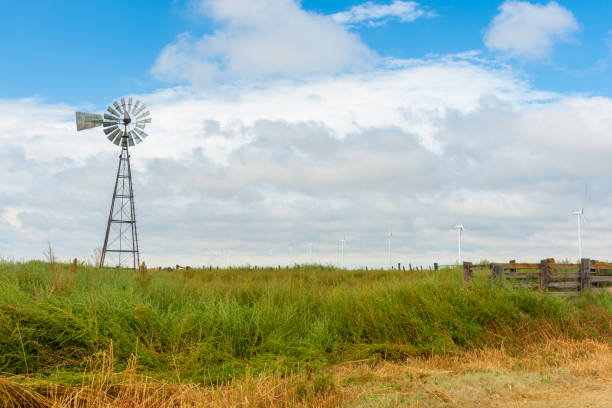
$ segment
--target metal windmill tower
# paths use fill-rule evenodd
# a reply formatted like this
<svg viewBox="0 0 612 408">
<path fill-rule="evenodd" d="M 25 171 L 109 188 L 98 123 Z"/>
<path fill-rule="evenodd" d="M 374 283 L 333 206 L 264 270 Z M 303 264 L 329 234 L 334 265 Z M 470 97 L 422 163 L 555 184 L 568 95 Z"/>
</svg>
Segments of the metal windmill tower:
<svg viewBox="0 0 612 408">
<path fill-rule="evenodd" d="M 142 142 L 148 135 L 144 132 L 145 124 L 151 123 L 150 113 L 141 102 L 130 97 L 126 100 L 122 97 L 120 102 L 114 101 L 103 115 L 76 112 L 76 118 L 77 132 L 103 125 L 103 130 L 108 140 L 121 148 L 118 167 L 103 247 L 99 265 L 103 267 L 105 263 L 112 266 L 130 266 L 136 269 L 140 264 L 132 179 L 129 148 Z"/>
</svg>

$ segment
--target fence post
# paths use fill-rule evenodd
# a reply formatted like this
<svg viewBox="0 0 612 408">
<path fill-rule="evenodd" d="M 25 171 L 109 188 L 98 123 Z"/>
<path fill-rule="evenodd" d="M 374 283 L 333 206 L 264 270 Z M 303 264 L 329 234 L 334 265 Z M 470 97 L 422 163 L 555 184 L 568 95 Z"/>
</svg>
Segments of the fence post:
<svg viewBox="0 0 612 408">
<path fill-rule="evenodd" d="M 585 291 L 590 289 L 590 275 L 591 263 L 590 259 L 586 258 L 582 258 L 580 261 L 580 271 L 579 275 L 580 287 L 581 292 Z"/>
<path fill-rule="evenodd" d="M 514 268 L 512 268 L 508 271 L 511 273 L 516 273 L 516 269 Z M 517 262 L 514 260 L 510 260 L 509 262 L 510 264 L 514 264 Z"/>
<path fill-rule="evenodd" d="M 548 265 L 550 261 L 550 259 L 543 259 L 540 263 L 540 287 L 543 292 L 547 292 L 548 286 Z"/>
<path fill-rule="evenodd" d="M 438 271 L 438 264 L 436 261 L 434 264 L 434 270 L 437 271 Z"/>
<path fill-rule="evenodd" d="M 471 269 L 472 263 L 470 262 L 463 262 L 463 281 L 466 286 L 473 277 L 472 271 Z"/>
<path fill-rule="evenodd" d="M 493 279 L 498 282 L 499 285 L 503 287 L 504 282 L 503 265 L 498 263 L 495 263 L 491 266 L 493 266 L 492 270 L 493 274 Z"/>
</svg>

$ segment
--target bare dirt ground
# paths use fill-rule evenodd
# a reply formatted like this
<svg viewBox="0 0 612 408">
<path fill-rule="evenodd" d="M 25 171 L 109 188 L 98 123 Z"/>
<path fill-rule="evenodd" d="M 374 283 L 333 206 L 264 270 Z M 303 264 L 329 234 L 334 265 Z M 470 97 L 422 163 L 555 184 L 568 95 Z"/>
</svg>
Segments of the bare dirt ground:
<svg viewBox="0 0 612 408">
<path fill-rule="evenodd" d="M 359 394 L 356 399 L 347 405 L 351 407 L 612 407 L 612 348 L 607 344 L 587 342 L 552 342 L 540 351 L 535 347 L 520 357 L 512 357 L 502 350 L 489 350 L 469 353 L 450 359 L 411 360 L 403 364 L 380 364 L 376 367 L 360 366 L 336 368 L 338 377 L 353 383 L 354 390 L 345 389 L 349 395 Z"/>
</svg>

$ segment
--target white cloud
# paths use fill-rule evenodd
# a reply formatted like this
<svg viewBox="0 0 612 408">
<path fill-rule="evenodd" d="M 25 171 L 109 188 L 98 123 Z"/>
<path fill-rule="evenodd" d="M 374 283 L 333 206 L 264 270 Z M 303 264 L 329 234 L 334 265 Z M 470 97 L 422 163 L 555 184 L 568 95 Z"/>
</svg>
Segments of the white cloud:
<svg viewBox="0 0 612 408">
<path fill-rule="evenodd" d="M 220 25 L 218 29 L 199 38 L 194 38 L 188 34 L 181 34 L 175 42 L 165 47 L 157 59 L 152 71 L 157 78 L 171 81 L 199 83 L 222 79 L 249 79 L 273 76 L 296 76 L 307 74 L 327 73 L 359 68 L 369 65 L 376 54 L 362 44 L 357 35 L 349 32 L 346 28 L 334 22 L 330 17 L 305 11 L 293 0 L 203 0 L 200 10 Z"/>
<path fill-rule="evenodd" d="M 397 19 L 402 22 L 411 22 L 422 17 L 430 17 L 435 16 L 433 12 L 426 9 L 416 2 L 412 1 L 393 0 L 390 4 L 381 4 L 371 1 L 366 2 L 352 7 L 346 11 L 335 13 L 330 16 L 337 22 L 343 24 L 347 24 L 366 23 L 372 25 L 382 24 L 387 20 L 393 18 Z"/>
<path fill-rule="evenodd" d="M 499 51 L 511 56 L 531 58 L 541 58 L 549 55 L 555 42 L 571 39 L 572 35 L 580 29 L 580 25 L 576 20 L 572 12 L 552 0 L 546 5 L 534 4 L 524 1 L 507 0 L 499 8 L 500 12 L 493 20 L 488 28 L 483 41 L 487 47 L 493 50 Z"/>
<path fill-rule="evenodd" d="M 407 263 L 453 262 L 455 258 L 455 223 L 465 224 L 465 259 L 506 259 L 535 260 L 549 256 L 565 258 L 575 256 L 575 222 L 569 211 L 581 203 L 585 180 L 590 186 L 586 213 L 591 226 L 584 234 L 586 256 L 606 258 L 612 234 L 611 164 L 606 155 L 611 149 L 612 102 L 609 98 L 564 96 L 537 91 L 509 69 L 469 59 L 444 57 L 436 59 L 393 63 L 393 67 L 360 74 L 328 75 L 301 81 L 273 80 L 250 86 L 239 84 L 216 89 L 172 88 L 139 97 L 150 105 L 153 118 L 147 141 L 132 150 L 137 212 L 144 260 L 149 264 L 201 264 L 226 259 L 234 263 L 287 263 L 293 245 L 297 262 L 307 261 L 307 242 L 315 242 L 315 261 L 338 262 L 338 240 L 345 232 L 349 242 L 345 260 L 352 265 L 382 265 L 385 261 L 385 230 L 394 227 L 394 259 Z M 118 153 L 98 129 L 75 133 L 73 114 L 76 107 L 48 104 L 35 100 L 0 100 L 0 256 L 40 257 L 49 240 L 62 258 L 87 257 L 103 236 Z"/>
</svg>

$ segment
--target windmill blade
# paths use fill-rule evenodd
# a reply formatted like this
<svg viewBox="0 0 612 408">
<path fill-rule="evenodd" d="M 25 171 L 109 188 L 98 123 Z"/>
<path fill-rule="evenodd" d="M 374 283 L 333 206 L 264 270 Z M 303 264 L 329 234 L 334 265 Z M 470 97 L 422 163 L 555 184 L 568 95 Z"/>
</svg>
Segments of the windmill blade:
<svg viewBox="0 0 612 408">
<path fill-rule="evenodd" d="M 114 101 L 113 104 L 117 110 L 120 114 L 123 114 L 124 112 L 118 101 Z"/>
<path fill-rule="evenodd" d="M 121 115 L 121 114 L 114 109 L 110 106 L 108 106 L 107 109 L 108 112 L 116 117 L 117 121 Z"/>
<path fill-rule="evenodd" d="M 151 114 L 149 113 L 151 112 L 147 111 L 145 112 L 135 118 L 138 120 L 141 120 L 145 118 Z"/>
<path fill-rule="evenodd" d="M 103 121 L 101 115 L 81 112 L 76 112 L 75 114 L 77 131 L 85 130 L 99 126 L 101 126 Z"/>
<path fill-rule="evenodd" d="M 140 108 L 134 111 L 133 114 L 136 116 L 140 115 L 140 113 L 146 109 L 146 104 L 145 106 L 144 104 L 140 106 Z"/>
<path fill-rule="evenodd" d="M 147 119 L 143 119 L 137 120 L 136 124 L 137 123 L 143 124 L 146 123 L 151 123 L 151 118 L 145 118 Z"/>
<path fill-rule="evenodd" d="M 135 128 L 144 129 L 145 127 L 145 125 L 143 123 L 137 122 L 135 126 L 137 127 Z"/>
<path fill-rule="evenodd" d="M 130 113 L 132 108 L 132 104 L 133 98 L 131 97 L 130 96 L 127 104 L 128 108 L 128 113 Z"/>
<path fill-rule="evenodd" d="M 134 129 L 134 130 L 140 137 L 144 139 L 145 138 L 149 135 L 148 134 L 141 130 L 137 128 Z"/>
<path fill-rule="evenodd" d="M 103 129 L 104 133 L 108 135 L 109 135 L 115 131 L 116 130 L 118 130 L 118 125 L 114 125 Z"/>
<path fill-rule="evenodd" d="M 132 113 L 135 113 L 137 109 L 141 102 L 138 100 L 136 100 L 133 106 Z"/>
<path fill-rule="evenodd" d="M 134 140 L 133 139 L 131 135 L 129 135 L 127 139 L 128 139 L 129 146 L 135 146 Z"/>
<path fill-rule="evenodd" d="M 121 130 L 117 128 L 111 133 L 107 136 L 107 138 L 109 141 L 114 142 L 115 138 L 120 135 L 121 131 Z"/>
<path fill-rule="evenodd" d="M 118 146 L 119 146 L 123 137 L 122 136 L 121 131 L 120 134 L 117 136 L 113 142 L 113 144 L 117 145 Z"/>
<path fill-rule="evenodd" d="M 103 124 L 104 127 L 107 128 L 105 127 L 115 126 L 119 124 L 119 122 L 117 121 L 104 121 Z"/>
<path fill-rule="evenodd" d="M 104 119 L 108 121 L 112 121 L 117 123 L 119 122 L 119 118 L 109 114 L 105 113 L 104 115 Z"/>
<path fill-rule="evenodd" d="M 132 130 L 130 133 L 130 135 L 136 143 L 137 144 L 142 143 L 143 140 Z"/>
<path fill-rule="evenodd" d="M 126 103 L 126 101 L 124 97 L 122 97 L 121 100 L 121 105 L 123 109 L 124 114 L 125 113 L 128 113 Z"/>
</svg>

